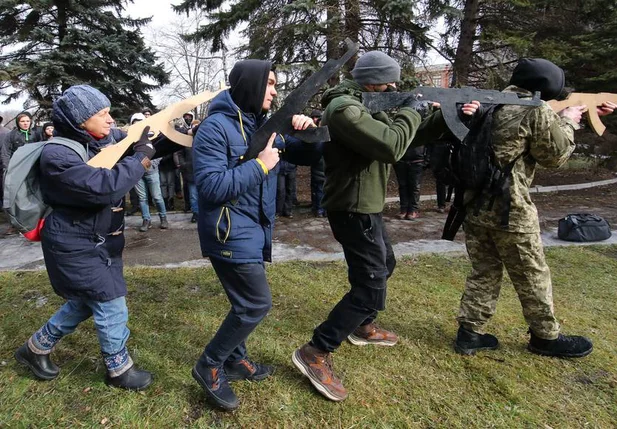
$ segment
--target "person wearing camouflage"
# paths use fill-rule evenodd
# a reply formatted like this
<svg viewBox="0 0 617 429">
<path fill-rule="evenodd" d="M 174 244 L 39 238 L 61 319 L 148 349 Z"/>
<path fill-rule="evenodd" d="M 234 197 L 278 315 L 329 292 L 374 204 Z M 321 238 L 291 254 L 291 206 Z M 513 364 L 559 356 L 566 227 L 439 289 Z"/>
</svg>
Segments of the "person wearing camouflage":
<svg viewBox="0 0 617 429">
<path fill-rule="evenodd" d="M 582 357 L 591 353 L 593 346 L 589 339 L 579 336 L 565 336 L 560 333 L 560 326 L 554 313 L 550 272 L 544 256 L 537 210 L 530 197 L 529 190 L 537 164 L 547 168 L 563 166 L 574 150 L 573 131 L 577 129 L 586 106 L 570 107 L 556 114 L 546 102 L 537 107 L 507 105 L 494 112 L 492 140 L 496 164 L 503 167 L 514 161 L 511 175 L 510 194 L 497 198 L 491 210 L 480 210 L 477 215 L 468 214 L 464 226 L 467 250 L 472 264 L 472 272 L 467 278 L 457 319 L 459 326 L 454 348 L 458 353 L 470 355 L 482 350 L 492 350 L 498 347 L 497 337 L 484 333 L 485 325 L 495 312 L 505 266 L 518 295 L 530 333 L 529 350 L 537 354 L 560 357 Z M 530 99 L 535 91 L 540 91 L 542 100 L 556 99 L 564 89 L 564 73 L 559 67 L 544 59 L 521 59 L 514 71 L 510 83 L 504 92 L 511 92 Z M 504 204 L 509 200 L 509 225 L 505 228 L 501 225 Z M 597 110 L 602 115 L 613 112 L 614 105 L 607 103 Z M 465 194 L 465 200 L 469 201 L 473 196 Z"/>
</svg>

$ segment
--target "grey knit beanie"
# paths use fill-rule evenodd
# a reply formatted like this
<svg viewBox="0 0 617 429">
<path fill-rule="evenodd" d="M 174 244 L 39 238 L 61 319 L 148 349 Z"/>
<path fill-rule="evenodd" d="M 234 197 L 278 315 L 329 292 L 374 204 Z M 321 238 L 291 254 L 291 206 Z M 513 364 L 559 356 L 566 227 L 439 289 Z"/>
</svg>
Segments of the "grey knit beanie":
<svg viewBox="0 0 617 429">
<path fill-rule="evenodd" d="M 400 67 L 396 61 L 389 56 L 379 51 L 370 51 L 361 56 L 357 61 L 354 68 L 351 73 L 355 81 L 360 84 L 382 84 L 400 81 Z"/>
<path fill-rule="evenodd" d="M 110 100 L 98 90 L 88 85 L 76 85 L 69 88 L 58 98 L 53 102 L 53 111 L 61 110 L 66 118 L 75 125 L 80 125 L 100 111 L 111 106 Z"/>
</svg>

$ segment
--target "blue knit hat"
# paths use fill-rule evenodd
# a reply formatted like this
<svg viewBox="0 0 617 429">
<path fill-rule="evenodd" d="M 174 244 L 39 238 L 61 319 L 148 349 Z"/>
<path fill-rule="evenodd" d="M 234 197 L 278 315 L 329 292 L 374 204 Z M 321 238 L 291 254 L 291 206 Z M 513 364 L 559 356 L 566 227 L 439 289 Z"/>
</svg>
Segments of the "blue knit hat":
<svg viewBox="0 0 617 429">
<path fill-rule="evenodd" d="M 361 56 L 357 61 L 354 68 L 351 72 L 351 74 L 356 82 L 362 85 L 367 84 L 385 84 L 400 81 L 400 66 L 394 59 L 379 51 L 370 51 Z"/>
<path fill-rule="evenodd" d="M 76 85 L 69 88 L 58 98 L 53 102 L 53 112 L 60 110 L 66 118 L 75 125 L 80 125 L 103 109 L 111 106 L 110 100 L 98 90 L 88 85 Z"/>
</svg>

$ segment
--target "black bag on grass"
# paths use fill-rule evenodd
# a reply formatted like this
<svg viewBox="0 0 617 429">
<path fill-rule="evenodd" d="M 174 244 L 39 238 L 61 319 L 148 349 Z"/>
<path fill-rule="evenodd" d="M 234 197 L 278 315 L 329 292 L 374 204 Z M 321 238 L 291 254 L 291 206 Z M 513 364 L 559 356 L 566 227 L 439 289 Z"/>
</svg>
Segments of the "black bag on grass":
<svg viewBox="0 0 617 429">
<path fill-rule="evenodd" d="M 592 242 L 605 240 L 611 237 L 611 229 L 609 223 L 601 217 L 593 214 L 570 214 L 559 220 L 558 227 L 558 237 L 563 240 L 578 242 Z"/>
</svg>

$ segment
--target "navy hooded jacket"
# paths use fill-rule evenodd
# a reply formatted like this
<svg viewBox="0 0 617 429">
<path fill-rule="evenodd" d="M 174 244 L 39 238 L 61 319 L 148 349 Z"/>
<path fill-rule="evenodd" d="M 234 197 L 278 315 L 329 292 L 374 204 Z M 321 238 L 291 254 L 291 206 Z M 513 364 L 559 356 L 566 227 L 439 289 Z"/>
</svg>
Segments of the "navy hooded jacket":
<svg viewBox="0 0 617 429">
<path fill-rule="evenodd" d="M 251 136 L 265 120 L 265 115 L 245 114 L 233 101 L 229 91 L 223 91 L 211 103 L 208 116 L 200 127 L 193 143 L 193 155 L 195 182 L 198 190 L 199 212 L 198 232 L 203 256 L 222 259 L 239 263 L 256 263 L 271 260 L 271 243 L 275 210 L 277 175 L 277 167 L 267 173 L 255 159 L 240 163 L 240 158 L 246 152 Z"/>
</svg>

